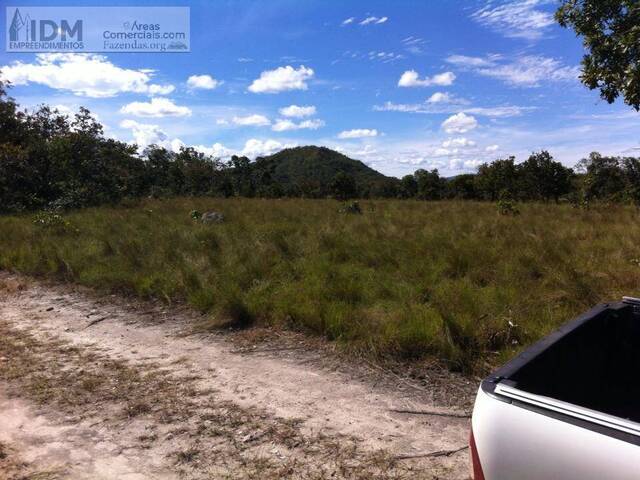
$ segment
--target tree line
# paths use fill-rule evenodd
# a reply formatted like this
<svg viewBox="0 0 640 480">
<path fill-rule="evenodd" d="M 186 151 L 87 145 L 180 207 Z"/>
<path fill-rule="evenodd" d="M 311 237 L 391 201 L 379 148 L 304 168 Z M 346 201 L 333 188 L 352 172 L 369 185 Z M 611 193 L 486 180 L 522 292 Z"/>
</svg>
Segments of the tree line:
<svg viewBox="0 0 640 480">
<path fill-rule="evenodd" d="M 595 153 L 582 160 L 575 171 L 554 160 L 547 151 L 535 152 L 524 162 L 516 164 L 514 156 L 481 165 L 476 173 L 444 178 L 435 170 L 419 170 L 400 179 L 392 178 L 358 182 L 353 175 L 338 170 L 331 180 L 320 183 L 311 178 L 290 182 L 280 182 L 270 171 L 271 162 L 259 158 L 252 162 L 246 157 L 233 156 L 227 163 L 186 146 L 176 153 L 160 146 L 150 146 L 140 154 L 136 146 L 105 137 L 102 126 L 85 107 L 71 118 L 44 105 L 33 111 L 21 110 L 16 102 L 8 96 L 4 85 L 0 84 L 0 212 L 15 212 L 52 208 L 65 209 L 116 203 L 126 198 L 192 195 L 263 197 L 331 197 L 342 199 L 361 197 L 387 198 L 500 200 L 505 198 L 522 201 L 558 201 L 562 199 L 584 202 L 595 200 L 640 203 L 640 160 L 636 158 L 605 157 Z"/>
</svg>

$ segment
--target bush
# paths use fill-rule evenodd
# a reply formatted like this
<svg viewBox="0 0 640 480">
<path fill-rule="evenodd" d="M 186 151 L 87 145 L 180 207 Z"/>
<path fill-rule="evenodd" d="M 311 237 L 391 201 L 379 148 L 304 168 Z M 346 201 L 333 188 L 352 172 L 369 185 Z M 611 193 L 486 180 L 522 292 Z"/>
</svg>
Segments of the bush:
<svg viewBox="0 0 640 480">
<path fill-rule="evenodd" d="M 343 205 L 339 211 L 340 213 L 353 214 L 362 214 L 362 210 L 359 203 L 360 202 L 354 201 Z"/>
</svg>

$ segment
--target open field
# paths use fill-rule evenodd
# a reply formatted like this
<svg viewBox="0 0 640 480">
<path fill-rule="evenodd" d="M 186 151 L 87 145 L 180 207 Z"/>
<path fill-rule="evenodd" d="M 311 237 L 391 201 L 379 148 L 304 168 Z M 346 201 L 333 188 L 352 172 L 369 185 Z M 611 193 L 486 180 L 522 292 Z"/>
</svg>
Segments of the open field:
<svg viewBox="0 0 640 480">
<path fill-rule="evenodd" d="M 69 224 L 48 226 L 35 225 L 33 215 L 0 217 L 0 268 L 59 278 L 102 289 L 186 302 L 205 313 L 201 326 L 262 324 L 321 334 L 358 354 L 409 359 L 438 358 L 454 369 L 481 372 L 597 302 L 635 293 L 640 282 L 640 227 L 637 208 L 618 205 L 579 210 L 567 205 L 523 204 L 517 217 L 500 215 L 494 204 L 466 202 L 362 201 L 362 216 L 339 213 L 340 203 L 330 200 L 186 199 L 150 200 L 128 207 L 88 209 L 63 216 Z M 191 219 L 190 210 L 217 210 L 227 217 L 223 224 L 203 225 Z"/>
</svg>

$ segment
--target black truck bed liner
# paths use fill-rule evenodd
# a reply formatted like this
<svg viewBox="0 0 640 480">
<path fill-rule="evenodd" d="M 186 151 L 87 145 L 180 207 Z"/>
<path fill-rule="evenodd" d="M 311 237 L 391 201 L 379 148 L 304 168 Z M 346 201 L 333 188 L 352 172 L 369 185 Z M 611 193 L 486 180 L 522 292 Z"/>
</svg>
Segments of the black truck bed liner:
<svg viewBox="0 0 640 480">
<path fill-rule="evenodd" d="M 621 302 L 598 306 L 545 338 L 508 363 L 483 382 L 483 389 L 501 382 L 525 392 L 548 397 L 582 407 L 636 422 L 640 422 L 640 307 L 629 303 Z"/>
</svg>

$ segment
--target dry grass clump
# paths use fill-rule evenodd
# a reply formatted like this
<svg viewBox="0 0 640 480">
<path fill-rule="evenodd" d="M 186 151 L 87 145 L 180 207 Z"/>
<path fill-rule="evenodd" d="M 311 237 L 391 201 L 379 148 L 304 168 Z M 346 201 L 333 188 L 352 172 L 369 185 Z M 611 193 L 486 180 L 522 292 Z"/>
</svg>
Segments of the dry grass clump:
<svg viewBox="0 0 640 480">
<path fill-rule="evenodd" d="M 52 230 L 38 227 L 29 215 L 0 217 L 0 268 L 53 276 L 99 288 L 187 302 L 209 315 L 211 326 L 270 325 L 316 333 L 362 354 L 409 359 L 433 356 L 444 360 L 452 369 L 481 370 L 541 336 L 596 303 L 636 292 L 640 277 L 638 209 L 628 206 L 596 206 L 584 211 L 567 205 L 523 204 L 519 216 L 500 215 L 493 204 L 469 202 L 362 201 L 362 215 L 343 215 L 336 201 L 293 199 L 226 199 L 184 198 L 145 201 L 136 207 L 88 209 L 67 215 L 73 230 Z M 206 226 L 191 220 L 189 211 L 223 211 L 225 223 Z"/>
</svg>

